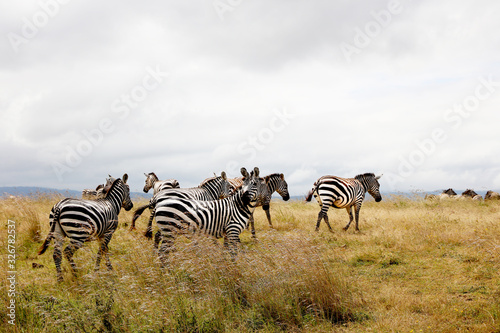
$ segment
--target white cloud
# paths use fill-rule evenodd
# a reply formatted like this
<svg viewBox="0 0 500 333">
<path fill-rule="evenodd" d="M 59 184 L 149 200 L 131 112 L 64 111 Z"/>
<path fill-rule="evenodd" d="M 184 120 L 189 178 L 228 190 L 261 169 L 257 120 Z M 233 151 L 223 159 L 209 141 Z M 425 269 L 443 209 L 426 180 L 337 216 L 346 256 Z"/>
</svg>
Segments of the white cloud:
<svg viewBox="0 0 500 333">
<path fill-rule="evenodd" d="M 495 109 L 500 99 L 500 87 L 455 129 L 445 118 L 447 110 L 474 93 L 479 78 L 491 76 L 500 82 L 500 71 L 496 57 L 500 44 L 496 33 L 500 24 L 495 16 L 500 4 L 489 0 L 468 2 L 399 1 L 403 9 L 348 62 L 339 47 L 343 43 L 353 43 L 357 30 L 374 21 L 374 14 L 387 10 L 389 1 L 335 2 L 325 0 L 312 3 L 300 1 L 244 1 L 221 20 L 210 1 L 167 3 L 153 0 L 139 3 L 107 2 L 68 2 L 15 53 L 6 35 L 10 33 L 22 34 L 24 22 L 42 9 L 40 4 L 3 3 L 0 7 L 0 24 L 5 37 L 0 44 L 0 69 L 3 79 L 0 83 L 0 145 L 11 160 L 0 167 L 0 185 L 32 185 L 79 189 L 100 183 L 107 174 L 129 172 L 132 188 L 142 189 L 144 172 L 154 171 L 165 178 L 178 178 L 182 186 L 192 186 L 235 161 L 236 177 L 240 166 L 259 166 L 263 172 L 284 172 L 292 195 L 302 195 L 323 173 L 347 177 L 366 172 L 397 174 L 402 158 L 408 159 L 436 128 L 442 128 L 447 136 L 409 175 L 396 184 L 396 190 L 419 188 L 429 190 L 444 187 L 498 187 L 498 114 Z M 169 72 L 169 77 L 124 117 L 113 111 L 113 102 L 142 84 L 147 66 Z M 110 119 L 113 127 L 60 181 L 52 167 L 53 162 L 65 163 L 68 147 L 76 150 L 103 119 Z M 275 109 L 285 108 L 295 115 L 282 130 L 269 132 Z"/>
</svg>

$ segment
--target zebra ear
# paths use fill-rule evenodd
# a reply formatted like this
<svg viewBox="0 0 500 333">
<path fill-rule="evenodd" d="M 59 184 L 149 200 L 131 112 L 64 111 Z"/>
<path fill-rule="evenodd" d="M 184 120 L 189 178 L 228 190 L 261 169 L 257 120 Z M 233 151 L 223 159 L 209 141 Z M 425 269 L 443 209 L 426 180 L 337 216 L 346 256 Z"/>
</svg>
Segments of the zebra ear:
<svg viewBox="0 0 500 333">
<path fill-rule="evenodd" d="M 144 173 L 145 176 L 148 177 L 148 174 Z"/>
<path fill-rule="evenodd" d="M 283 181 L 284 179 L 284 174 L 282 173 L 281 172 L 280 177 Z"/>
<path fill-rule="evenodd" d="M 128 179 L 128 174 L 125 173 L 122 178 L 123 183 L 126 183 Z"/>
<path fill-rule="evenodd" d="M 242 167 L 240 170 L 242 175 L 245 177 L 248 177 L 249 175 L 247 170 L 245 169 L 247 168 Z"/>
<path fill-rule="evenodd" d="M 377 180 L 381 178 L 383 174 L 379 174 L 381 175 L 375 177 L 376 181 Z"/>
<path fill-rule="evenodd" d="M 255 177 L 259 177 L 259 172 L 260 172 L 258 167 L 254 167 L 254 175 Z"/>
<path fill-rule="evenodd" d="M 222 170 L 221 177 L 225 180 L 227 180 L 227 177 L 225 172 L 223 171 Z"/>
</svg>

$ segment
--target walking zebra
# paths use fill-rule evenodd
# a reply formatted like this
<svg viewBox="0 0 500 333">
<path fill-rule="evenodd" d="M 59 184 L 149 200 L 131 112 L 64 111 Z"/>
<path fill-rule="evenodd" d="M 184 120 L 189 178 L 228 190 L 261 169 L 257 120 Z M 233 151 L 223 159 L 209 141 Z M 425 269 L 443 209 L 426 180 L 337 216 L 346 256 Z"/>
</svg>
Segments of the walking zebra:
<svg viewBox="0 0 500 333">
<path fill-rule="evenodd" d="M 144 173 L 146 177 L 145 185 L 143 189 L 143 190 L 146 194 L 152 187 L 153 189 L 153 194 L 156 194 L 161 191 L 174 188 L 179 188 L 180 186 L 177 180 L 173 179 L 169 179 L 161 181 L 160 182 L 158 178 L 154 172 L 152 172 L 148 174 Z"/>
<path fill-rule="evenodd" d="M 353 220 L 352 209 L 354 205 L 356 225 L 356 231 L 359 231 L 358 223 L 359 219 L 359 212 L 366 193 L 367 192 L 379 203 L 382 199 L 379 189 L 380 186 L 378 180 L 381 176 L 376 176 L 372 173 L 366 173 L 352 178 L 342 178 L 334 176 L 324 176 L 320 178 L 315 182 L 313 187 L 306 197 L 306 201 L 311 201 L 313 193 L 321 208 L 318 217 L 315 231 L 319 230 L 320 223 L 323 218 L 331 232 L 332 229 L 329 223 L 327 213 L 330 206 L 337 208 L 346 208 L 348 214 L 350 219 L 344 230 L 348 229 Z"/>
<path fill-rule="evenodd" d="M 134 212 L 132 223 L 131 230 L 135 229 L 135 222 L 146 208 L 152 210 L 148 223 L 145 235 L 148 239 L 152 237 L 152 223 L 154 216 L 154 210 L 157 205 L 163 201 L 170 198 L 175 197 L 197 200 L 215 200 L 226 197 L 230 195 L 230 189 L 225 172 L 222 172 L 221 176 L 217 177 L 212 177 L 205 180 L 197 187 L 191 188 L 175 188 L 159 192 L 155 194 L 148 204 L 140 207 Z M 155 236 L 155 245 L 158 245 L 160 233 L 158 232 Z"/>
<path fill-rule="evenodd" d="M 89 200 L 93 200 L 97 199 L 104 198 L 103 190 L 104 188 L 104 184 L 101 184 L 97 186 L 95 190 L 85 189 L 82 192 L 82 199 Z"/>
<path fill-rule="evenodd" d="M 280 173 L 275 173 L 259 179 L 261 180 L 258 185 L 257 198 L 257 207 L 262 206 L 263 210 L 265 211 L 268 222 L 271 227 L 273 227 L 271 220 L 270 211 L 270 203 L 272 195 L 275 191 L 280 194 L 284 201 L 288 201 L 290 197 L 288 191 L 288 186 L 284 178 L 284 174 Z M 249 225 L 251 229 L 252 237 L 255 238 L 254 218 L 252 213 L 249 220 Z"/>
<path fill-rule="evenodd" d="M 95 270 L 99 269 L 101 258 L 104 254 L 108 269 L 112 271 L 112 266 L 109 259 L 108 248 L 108 244 L 112 236 L 118 225 L 118 215 L 122 207 L 128 211 L 134 206 L 130 199 L 130 191 L 127 183 L 128 175 L 125 173 L 121 179 L 110 178 L 103 190 L 105 197 L 101 199 L 93 200 L 83 200 L 67 198 L 60 201 L 54 205 L 50 213 L 49 221 L 50 225 L 50 231 L 45 241 L 39 250 L 38 255 L 44 254 L 52 239 L 55 239 L 55 245 L 53 257 L 55 263 L 58 282 L 63 280 L 61 267 L 62 257 L 61 251 L 64 239 L 66 237 L 70 238 L 70 243 L 64 250 L 64 255 L 70 263 L 74 273 L 76 273 L 76 266 L 72 258 L 74 254 L 85 242 L 98 239 L 100 244 L 100 249 L 97 256 Z"/>
<path fill-rule="evenodd" d="M 239 235 L 246 226 L 249 218 L 255 208 L 258 179 L 258 169 L 250 174 L 242 167 L 244 185 L 231 196 L 224 199 L 207 201 L 195 200 L 188 198 L 176 197 L 172 197 L 159 203 L 155 209 L 155 215 L 156 221 L 161 233 L 162 243 L 159 250 L 160 261 L 165 264 L 167 255 L 173 247 L 174 242 L 177 235 L 191 231 L 198 231 L 219 238 L 224 237 L 224 244 L 229 247 L 231 254 L 236 255 L 237 246 L 240 241 Z"/>
</svg>

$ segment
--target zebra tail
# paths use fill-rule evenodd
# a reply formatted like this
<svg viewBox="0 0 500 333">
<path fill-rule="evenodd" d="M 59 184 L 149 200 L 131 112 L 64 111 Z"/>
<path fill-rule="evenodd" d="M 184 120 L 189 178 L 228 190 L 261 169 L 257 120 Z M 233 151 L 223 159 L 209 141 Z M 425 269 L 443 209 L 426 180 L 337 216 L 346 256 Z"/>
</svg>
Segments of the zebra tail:
<svg viewBox="0 0 500 333">
<path fill-rule="evenodd" d="M 144 210 L 150 206 L 149 202 L 147 205 L 142 206 L 135 210 L 134 215 L 132 221 L 131 230 L 135 229 L 135 223 L 136 221 L 141 215 L 144 211 Z"/>
<path fill-rule="evenodd" d="M 42 255 L 47 249 L 51 241 L 54 237 L 54 233 L 56 225 L 56 223 L 59 223 L 59 219 L 60 211 L 58 208 L 53 207 L 51 213 L 52 217 L 51 218 L 50 225 L 51 223 L 51 228 L 47 236 L 47 237 L 41 247 L 39 248 L 38 255 Z"/>
<path fill-rule="evenodd" d="M 316 189 L 317 188 L 312 188 L 308 193 L 305 199 L 306 202 L 310 202 L 312 198 L 313 194 Z"/>
</svg>

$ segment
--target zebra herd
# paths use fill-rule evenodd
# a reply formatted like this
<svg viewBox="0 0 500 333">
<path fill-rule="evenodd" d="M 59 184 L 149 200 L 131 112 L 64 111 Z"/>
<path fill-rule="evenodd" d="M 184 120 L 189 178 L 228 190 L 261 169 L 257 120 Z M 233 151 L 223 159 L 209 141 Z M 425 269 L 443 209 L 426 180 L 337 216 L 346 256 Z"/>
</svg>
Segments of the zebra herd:
<svg viewBox="0 0 500 333">
<path fill-rule="evenodd" d="M 471 189 L 467 189 L 459 196 L 452 188 L 448 188 L 450 189 L 444 190 L 440 195 L 429 194 L 425 196 L 425 200 L 444 200 L 449 199 L 462 200 L 471 199 L 477 201 L 483 200 L 483 197 Z M 484 200 L 500 200 L 500 194 L 496 192 L 489 190 L 485 195 Z"/>
<path fill-rule="evenodd" d="M 180 234 L 198 232 L 219 238 L 223 237 L 225 246 L 229 248 L 231 254 L 235 255 L 241 231 L 251 222 L 252 233 L 255 237 L 255 230 L 253 226 L 253 210 L 260 205 L 266 212 L 270 226 L 272 225 L 269 210 L 269 206 L 272 194 L 277 191 L 285 201 L 289 199 L 288 187 L 283 174 L 272 174 L 263 178 L 259 177 L 259 169 L 255 168 L 249 173 L 246 169 L 241 168 L 242 177 L 232 179 L 228 179 L 225 173 L 205 180 L 198 187 L 181 189 L 176 179 L 160 181 L 154 173 L 146 174 L 146 182 L 143 192 L 148 192 L 152 187 L 154 195 L 148 204 L 138 208 L 134 213 L 131 229 L 135 229 L 135 221 L 147 207 L 151 210 L 146 236 L 151 237 L 151 226 L 154 218 L 159 229 L 155 237 L 155 246 L 159 248 L 158 254 L 163 266 L 167 263 L 168 253 L 172 250 L 175 238 Z M 63 199 L 53 206 L 49 217 L 50 231 L 38 252 L 39 256 L 44 253 L 54 238 L 55 244 L 53 258 L 55 263 L 58 282 L 63 280 L 61 265 L 63 252 L 70 264 L 75 275 L 76 266 L 72 258 L 75 253 L 85 242 L 98 239 L 100 247 L 95 266 L 95 270 L 99 269 L 101 259 L 104 255 L 109 271 L 112 267 L 108 252 L 108 245 L 118 225 L 118 215 L 122 207 L 129 211 L 133 206 L 130 197 L 130 190 L 127 184 L 128 174 L 116 179 L 110 176 L 103 185 L 99 185 L 96 190 L 83 190 L 81 200 L 69 198 Z M 69 245 L 62 251 L 64 237 L 69 237 Z"/>
<path fill-rule="evenodd" d="M 152 223 L 155 218 L 159 230 L 155 235 L 154 245 L 158 250 L 158 256 L 163 267 L 168 263 L 168 253 L 173 250 L 175 238 L 181 234 L 202 233 L 218 238 L 224 238 L 224 245 L 234 257 L 236 254 L 241 232 L 246 228 L 251 228 L 252 237 L 255 237 L 253 214 L 256 207 L 263 206 L 270 227 L 272 224 L 269 209 L 272 193 L 278 192 L 286 202 L 290 198 L 288 186 L 283 173 L 276 173 L 263 177 L 259 177 L 259 169 L 255 168 L 249 173 L 245 168 L 241 168 L 242 177 L 228 179 L 225 172 L 205 180 L 197 187 L 189 188 L 181 188 L 178 181 L 174 179 L 161 180 L 152 172 L 146 175 L 144 193 L 153 189 L 153 196 L 149 202 L 135 210 L 130 230 L 135 229 L 135 221 L 147 209 L 151 210 L 145 234 L 147 238 L 152 238 Z M 99 240 L 100 246 L 95 265 L 95 270 L 99 269 L 101 258 L 104 256 L 108 270 L 113 269 L 109 259 L 108 245 L 118 225 L 118 215 L 122 207 L 129 211 L 133 206 L 127 181 L 129 176 L 125 173 L 122 178 L 117 179 L 110 176 L 106 180 L 106 184 L 99 185 L 95 190 L 83 190 L 81 200 L 69 198 L 61 200 L 52 207 L 49 217 L 50 230 L 38 254 L 44 254 L 53 238 L 55 242 L 53 257 L 55 263 L 58 282 L 63 280 L 61 265 L 63 253 L 76 274 L 76 266 L 72 258 L 76 251 L 87 241 Z M 352 178 L 342 178 L 330 175 L 321 177 L 316 181 L 306 197 L 306 201 L 311 201 L 313 195 L 320 206 L 315 231 L 319 230 L 322 219 L 332 232 L 327 213 L 330 207 L 346 209 L 350 219 L 344 230 L 346 231 L 354 220 L 355 228 L 359 232 L 359 215 L 362 203 L 367 192 L 378 202 L 382 200 L 378 178 L 372 173 L 365 173 Z M 460 197 L 450 188 L 438 196 L 429 196 L 425 199 L 470 198 L 477 200 L 479 196 L 473 190 L 467 190 Z M 500 199 L 499 193 L 489 191 L 484 199 Z M 62 251 L 64 238 L 69 237 L 69 245 Z"/>
</svg>

